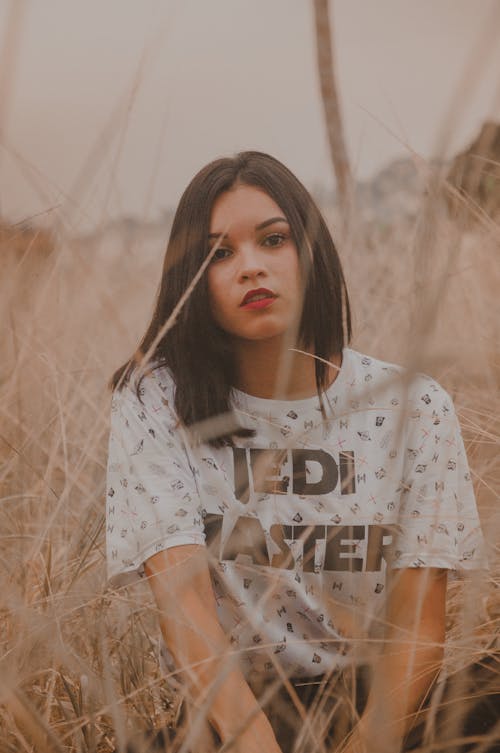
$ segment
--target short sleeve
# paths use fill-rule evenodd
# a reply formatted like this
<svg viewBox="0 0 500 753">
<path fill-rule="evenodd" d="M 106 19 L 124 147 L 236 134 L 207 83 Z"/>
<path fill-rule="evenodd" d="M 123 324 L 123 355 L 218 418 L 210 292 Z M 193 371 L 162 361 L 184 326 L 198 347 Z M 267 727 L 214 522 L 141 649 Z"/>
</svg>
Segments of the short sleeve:
<svg viewBox="0 0 500 753">
<path fill-rule="evenodd" d="M 403 480 L 401 485 L 400 534 L 396 537 L 393 567 L 432 567 L 462 570 L 481 569 L 487 567 L 484 542 L 481 530 L 469 468 L 459 425 L 450 396 L 438 384 L 425 377 L 417 377 L 409 405 Z"/>
<path fill-rule="evenodd" d="M 106 532 L 108 575 L 113 581 L 127 573 L 141 575 L 144 561 L 157 552 L 173 546 L 188 544 L 203 544 L 205 540 L 198 491 L 186 439 L 172 406 L 173 398 L 173 384 L 170 376 L 154 371 L 143 379 L 140 385 L 140 401 L 133 381 L 113 393 L 107 469 Z"/>
</svg>

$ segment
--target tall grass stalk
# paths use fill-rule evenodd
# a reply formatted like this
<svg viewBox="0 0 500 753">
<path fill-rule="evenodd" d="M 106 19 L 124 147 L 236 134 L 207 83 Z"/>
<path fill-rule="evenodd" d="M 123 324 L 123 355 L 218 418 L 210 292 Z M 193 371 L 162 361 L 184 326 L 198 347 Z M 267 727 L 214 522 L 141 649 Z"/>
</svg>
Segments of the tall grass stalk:
<svg viewBox="0 0 500 753">
<path fill-rule="evenodd" d="M 157 622 L 149 591 L 144 584 L 128 589 L 108 590 L 105 580 L 104 533 L 104 490 L 110 395 L 105 387 L 112 372 L 134 350 L 150 316 L 161 267 L 161 257 L 142 255 L 140 242 L 111 262 L 96 247 L 83 249 L 71 238 L 61 214 L 52 234 L 4 226 L 0 243 L 4 268 L 0 281 L 0 312 L 3 322 L 0 409 L 0 753 L 19 751 L 106 753 L 136 737 L 175 721 L 181 693 L 178 675 L 162 676 L 157 661 Z M 444 195 L 452 190 L 430 166 L 422 163 L 422 199 L 417 221 L 403 217 L 390 221 L 358 218 L 346 267 L 356 318 L 355 348 L 433 374 L 452 394 L 461 420 L 491 563 L 489 575 L 451 582 L 448 591 L 448 631 L 445 664 L 449 673 L 459 678 L 444 709 L 445 731 L 435 744 L 438 694 L 428 715 L 426 738 L 429 752 L 434 744 L 449 749 L 461 739 L 464 716 L 481 700 L 489 688 L 473 689 L 459 670 L 473 662 L 497 655 L 500 611 L 499 579 L 500 383 L 500 341 L 498 245 L 500 234 L 498 219 L 484 216 L 472 200 L 462 199 L 464 210 L 477 216 L 473 225 L 450 218 Z M 310 713 L 309 725 L 317 735 L 325 711 L 320 702 Z M 192 737 L 205 726 L 200 713 L 188 730 Z M 339 220 L 334 208 L 324 207 L 334 232 Z M 496 728 L 487 739 L 475 739 L 476 753 L 486 748 Z M 306 714 L 295 697 L 298 713 Z"/>
</svg>

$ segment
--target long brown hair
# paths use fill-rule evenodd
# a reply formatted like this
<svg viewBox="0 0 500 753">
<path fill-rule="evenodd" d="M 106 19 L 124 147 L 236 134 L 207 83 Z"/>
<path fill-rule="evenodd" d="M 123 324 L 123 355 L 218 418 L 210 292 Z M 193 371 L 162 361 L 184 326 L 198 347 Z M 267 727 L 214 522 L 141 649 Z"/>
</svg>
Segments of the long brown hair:
<svg viewBox="0 0 500 753">
<path fill-rule="evenodd" d="M 160 333 L 209 253 L 209 234 L 211 211 L 217 197 L 238 183 L 258 188 L 266 192 L 282 210 L 289 224 L 292 237 L 298 250 L 300 263 L 305 277 L 303 310 L 298 334 L 301 346 L 310 350 L 320 358 L 327 359 L 340 353 L 351 337 L 351 318 L 347 291 L 339 257 L 325 222 L 309 193 L 289 169 L 272 156 L 256 151 L 244 151 L 231 158 L 222 158 L 209 163 L 196 174 L 182 195 L 174 218 L 164 261 L 161 281 L 152 320 L 134 355 L 114 373 L 109 386 L 119 390 L 139 365 L 144 370 L 144 355 L 154 346 L 148 360 L 148 368 L 168 367 L 176 383 L 175 408 L 184 425 L 189 426 L 231 411 L 230 393 L 234 380 L 234 360 L 227 336 L 214 322 L 210 310 L 206 274 L 199 280 L 178 315 L 174 326 L 159 337 Z M 315 372 L 318 395 L 325 389 L 328 373 L 326 364 L 316 358 Z M 229 439 L 218 436 L 209 440 L 216 447 Z M 136 388 L 139 397 L 140 378 Z"/>
</svg>

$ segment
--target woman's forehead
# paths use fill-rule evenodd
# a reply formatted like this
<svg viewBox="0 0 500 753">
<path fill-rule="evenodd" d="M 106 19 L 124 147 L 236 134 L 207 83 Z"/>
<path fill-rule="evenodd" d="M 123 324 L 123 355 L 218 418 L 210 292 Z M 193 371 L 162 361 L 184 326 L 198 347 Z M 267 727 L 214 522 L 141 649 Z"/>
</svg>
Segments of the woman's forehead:
<svg viewBox="0 0 500 753">
<path fill-rule="evenodd" d="M 277 221 L 286 221 L 285 213 L 273 199 L 263 190 L 253 186 L 239 184 L 233 188 L 221 194 L 214 203 L 211 214 L 210 223 L 210 234 L 226 234 L 229 228 L 237 228 L 258 229 L 261 224 L 273 219 Z"/>
</svg>

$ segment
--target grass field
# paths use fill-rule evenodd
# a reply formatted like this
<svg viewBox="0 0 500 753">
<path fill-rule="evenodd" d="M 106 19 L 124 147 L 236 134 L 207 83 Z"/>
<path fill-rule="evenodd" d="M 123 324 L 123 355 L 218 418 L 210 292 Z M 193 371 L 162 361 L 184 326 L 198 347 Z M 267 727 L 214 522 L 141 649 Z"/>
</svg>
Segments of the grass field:
<svg viewBox="0 0 500 753">
<path fill-rule="evenodd" d="M 151 313 L 162 258 L 142 259 L 139 246 L 108 264 L 87 248 L 84 255 L 68 238 L 62 226 L 54 226 L 52 235 L 5 226 L 1 242 L 3 273 L 0 280 L 3 329 L 2 342 L 0 520 L 0 753 L 23 751 L 112 751 L 115 745 L 145 729 L 162 727 L 176 713 L 175 699 L 162 680 L 155 657 L 158 632 L 147 585 L 117 592 L 106 589 L 104 543 L 104 489 L 110 394 L 105 386 L 113 370 L 133 351 Z M 487 217 L 468 224 L 450 220 L 444 204 L 423 195 L 417 222 L 402 218 L 390 225 L 358 219 L 352 239 L 342 250 L 355 316 L 354 348 L 431 373 L 452 395 L 461 421 L 491 564 L 490 574 L 464 582 L 453 580 L 448 587 L 449 612 L 446 663 L 452 672 L 498 649 L 500 606 L 499 580 L 500 382 L 499 268 L 497 264 L 500 228 Z M 462 705 L 457 700 L 453 707 L 460 716 Z"/>
</svg>

